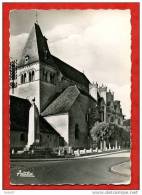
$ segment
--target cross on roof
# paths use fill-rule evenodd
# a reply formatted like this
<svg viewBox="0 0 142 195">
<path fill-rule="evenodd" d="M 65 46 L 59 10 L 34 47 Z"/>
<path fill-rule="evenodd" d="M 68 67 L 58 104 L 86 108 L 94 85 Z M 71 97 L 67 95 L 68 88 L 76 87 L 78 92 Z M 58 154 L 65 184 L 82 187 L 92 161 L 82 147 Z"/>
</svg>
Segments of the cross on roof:
<svg viewBox="0 0 142 195">
<path fill-rule="evenodd" d="M 36 12 L 36 24 L 38 24 L 38 20 L 37 9 Z"/>
</svg>

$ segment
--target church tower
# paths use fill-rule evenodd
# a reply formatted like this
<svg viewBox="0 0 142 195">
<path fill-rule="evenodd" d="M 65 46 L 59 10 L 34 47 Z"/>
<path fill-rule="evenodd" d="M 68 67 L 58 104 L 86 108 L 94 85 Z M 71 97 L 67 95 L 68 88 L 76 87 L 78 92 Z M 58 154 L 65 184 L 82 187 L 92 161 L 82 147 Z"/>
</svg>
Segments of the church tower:
<svg viewBox="0 0 142 195">
<path fill-rule="evenodd" d="M 55 95 L 56 93 L 56 88 L 54 84 L 56 80 L 56 78 L 58 74 L 58 70 L 53 60 L 51 55 L 47 44 L 47 40 L 43 35 L 38 24 L 36 23 L 35 23 L 30 33 L 22 53 L 21 58 L 18 64 L 17 69 L 17 87 L 15 90 L 15 94 L 13 95 L 23 98 L 35 97 L 35 103 L 37 106 L 40 112 L 45 108 Z"/>
<path fill-rule="evenodd" d="M 98 90 L 99 92 L 100 97 L 104 98 L 103 99 L 105 104 L 104 105 L 104 116 L 103 119 L 104 117 L 104 122 L 106 122 L 106 116 L 107 118 L 106 114 L 106 110 L 107 100 L 107 87 L 102 84 L 102 86 L 100 86 Z"/>
<path fill-rule="evenodd" d="M 106 104 L 107 96 L 107 87 L 102 84 L 103 85 L 99 87 L 98 92 L 99 90 L 99 94 L 104 100 Z"/>
<path fill-rule="evenodd" d="M 98 99 L 98 83 L 96 82 L 97 83 L 92 82 L 94 83 L 89 84 L 89 92 L 92 97 L 97 101 Z"/>
</svg>

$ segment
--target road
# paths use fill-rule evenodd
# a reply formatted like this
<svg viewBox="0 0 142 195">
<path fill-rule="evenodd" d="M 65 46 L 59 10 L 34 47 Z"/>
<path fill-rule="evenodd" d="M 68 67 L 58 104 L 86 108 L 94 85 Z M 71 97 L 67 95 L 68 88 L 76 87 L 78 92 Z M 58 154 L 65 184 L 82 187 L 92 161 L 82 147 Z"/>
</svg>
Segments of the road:
<svg viewBox="0 0 142 195">
<path fill-rule="evenodd" d="M 124 153 L 120 154 L 110 155 L 104 157 L 85 159 L 69 160 L 65 161 L 39 162 L 12 162 L 11 165 L 11 183 L 14 184 L 116 184 L 121 183 L 121 184 L 126 182 L 129 181 L 129 177 L 116 174 L 110 172 L 110 168 L 115 165 L 122 163 L 129 160 L 129 155 L 125 155 Z M 29 171 L 36 177 L 23 177 L 20 175 L 16 176 L 20 169 L 21 172 L 28 171 Z"/>
</svg>

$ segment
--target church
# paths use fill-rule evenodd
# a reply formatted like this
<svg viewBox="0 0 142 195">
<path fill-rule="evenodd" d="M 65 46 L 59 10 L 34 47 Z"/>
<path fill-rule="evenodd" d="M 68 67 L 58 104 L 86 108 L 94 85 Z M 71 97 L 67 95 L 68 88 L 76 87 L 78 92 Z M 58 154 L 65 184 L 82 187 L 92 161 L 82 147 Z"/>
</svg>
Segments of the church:
<svg viewBox="0 0 142 195">
<path fill-rule="evenodd" d="M 51 54 L 47 41 L 47 38 L 43 35 L 38 23 L 35 23 L 28 37 L 20 59 L 17 65 L 17 78 L 15 79 L 16 87 L 13 94 L 10 88 L 10 144 L 11 148 L 22 147 L 28 146 L 29 148 L 37 142 L 41 145 L 48 148 L 55 148 L 61 146 L 66 146 L 74 148 L 85 148 L 90 147 L 91 140 L 89 132 L 96 122 L 114 122 L 118 124 L 123 125 L 124 116 L 122 112 L 120 101 L 114 100 L 114 95 L 111 91 L 107 91 L 107 86 L 100 86 L 96 83 L 90 83 L 89 79 L 81 72 Z M 32 126 L 30 121 L 34 121 Z"/>
</svg>

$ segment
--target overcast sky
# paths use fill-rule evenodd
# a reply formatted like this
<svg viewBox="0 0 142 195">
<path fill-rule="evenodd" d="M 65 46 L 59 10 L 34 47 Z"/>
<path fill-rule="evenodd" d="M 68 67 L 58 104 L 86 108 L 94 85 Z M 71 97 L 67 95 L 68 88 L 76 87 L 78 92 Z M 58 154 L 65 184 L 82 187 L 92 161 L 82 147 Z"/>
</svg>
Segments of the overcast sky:
<svg viewBox="0 0 142 195">
<path fill-rule="evenodd" d="M 84 72 L 90 81 L 97 81 L 100 85 L 103 83 L 108 86 L 108 88 L 115 92 L 115 99 L 121 100 L 122 109 L 127 118 L 130 117 L 131 106 L 130 95 L 130 90 L 131 84 L 130 80 L 131 64 L 131 35 L 130 12 L 129 10 L 46 10 L 37 10 L 38 22 L 44 35 L 46 36 L 51 53 L 72 66 L 81 71 Z M 10 56 L 14 58 L 19 59 L 26 40 L 31 29 L 36 19 L 36 10 L 18 10 L 16 11 L 12 11 L 10 15 Z"/>
</svg>

